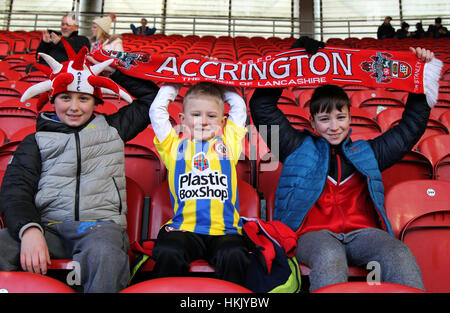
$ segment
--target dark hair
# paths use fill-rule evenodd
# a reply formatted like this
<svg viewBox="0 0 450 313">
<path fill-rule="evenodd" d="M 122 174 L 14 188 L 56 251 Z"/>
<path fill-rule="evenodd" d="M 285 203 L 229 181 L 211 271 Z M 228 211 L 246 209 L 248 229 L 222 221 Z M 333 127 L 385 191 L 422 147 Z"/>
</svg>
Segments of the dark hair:
<svg viewBox="0 0 450 313">
<path fill-rule="evenodd" d="M 341 111 L 344 106 L 347 106 L 350 110 L 350 102 L 349 98 L 344 89 L 336 85 L 326 84 L 328 85 L 323 85 L 316 88 L 310 100 L 310 114 L 313 118 L 316 114 L 324 112 L 329 113 L 334 109 Z"/>
<path fill-rule="evenodd" d="M 440 17 L 436 17 L 438 18 L 435 18 L 435 23 L 437 23 L 441 24 L 442 20 Z"/>
<path fill-rule="evenodd" d="M 221 89 L 217 84 L 209 82 L 199 82 L 189 88 L 184 97 L 183 104 L 183 111 L 185 108 L 186 102 L 190 97 L 197 96 L 210 96 L 217 99 L 223 111 L 224 107 L 224 95 Z"/>
</svg>

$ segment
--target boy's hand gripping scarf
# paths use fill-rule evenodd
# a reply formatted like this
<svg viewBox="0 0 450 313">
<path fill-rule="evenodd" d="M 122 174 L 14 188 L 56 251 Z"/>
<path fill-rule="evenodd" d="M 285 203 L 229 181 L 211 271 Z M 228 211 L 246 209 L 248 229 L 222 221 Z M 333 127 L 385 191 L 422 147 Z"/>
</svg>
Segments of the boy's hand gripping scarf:
<svg viewBox="0 0 450 313">
<path fill-rule="evenodd" d="M 425 63 L 419 60 L 414 53 L 401 51 L 365 50 L 338 48 L 325 48 L 313 55 L 308 55 L 304 49 L 294 49 L 243 62 L 224 62 L 203 58 L 181 57 L 130 53 L 107 50 L 99 50 L 94 54 L 94 58 L 99 61 L 114 59 L 112 66 L 131 76 L 152 80 L 179 83 L 193 83 L 201 81 L 209 81 L 221 84 L 239 87 L 281 87 L 304 86 L 327 84 L 353 84 L 371 87 L 382 87 L 408 91 L 415 93 L 426 93 L 428 105 L 432 106 L 437 102 L 440 73 L 443 63 L 435 57 L 431 62 Z"/>
</svg>

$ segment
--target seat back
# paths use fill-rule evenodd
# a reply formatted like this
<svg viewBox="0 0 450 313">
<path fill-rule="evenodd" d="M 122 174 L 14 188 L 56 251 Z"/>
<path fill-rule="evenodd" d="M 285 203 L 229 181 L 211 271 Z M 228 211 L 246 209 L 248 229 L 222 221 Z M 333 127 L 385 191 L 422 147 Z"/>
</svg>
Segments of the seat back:
<svg viewBox="0 0 450 313">
<path fill-rule="evenodd" d="M 138 283 L 130 286 L 121 291 L 121 293 L 196 293 L 252 293 L 251 291 L 244 287 L 237 284 L 226 281 L 213 278 L 201 277 L 167 277 L 163 278 L 157 278 Z"/>
<path fill-rule="evenodd" d="M 126 216 L 127 222 L 127 235 L 128 235 L 130 244 L 138 241 L 141 239 L 142 221 L 143 213 L 144 209 L 144 193 L 140 186 L 132 179 L 126 176 L 127 204 L 128 211 Z M 69 270 L 73 269 L 72 260 L 70 259 L 52 259 L 49 269 L 56 270 Z M 129 249 L 130 264 L 132 263 L 134 256 L 132 249 Z"/>
<path fill-rule="evenodd" d="M 450 133 L 450 109 L 440 115 L 439 118 L 439 119 L 443 125 L 447 127 L 447 128 Z"/>
<path fill-rule="evenodd" d="M 276 184 L 275 187 L 270 190 L 266 198 L 266 220 L 269 221 L 273 221 L 274 208 L 276 195 Z M 348 275 L 351 277 L 363 277 L 367 275 L 367 271 L 363 268 L 358 267 L 354 266 L 350 266 L 348 269 Z M 303 276 L 308 276 L 310 273 L 311 269 L 307 266 L 303 264 L 299 263 L 300 269 L 300 271 Z M 300 246 L 299 249 L 301 248 Z"/>
<path fill-rule="evenodd" d="M 385 201 L 386 211 L 394 232 L 398 238 L 404 242 L 410 249 L 415 257 L 422 272 L 423 281 L 427 291 L 436 292 L 450 292 L 450 281 L 442 278 L 450 276 L 450 182 L 434 180 L 414 180 L 401 183 L 394 186 L 386 193 Z"/>
<path fill-rule="evenodd" d="M 382 174 L 383 183 L 385 191 L 389 190 L 391 187 L 400 182 L 411 180 L 431 179 L 433 174 L 433 167 L 430 160 L 426 156 L 419 152 L 415 151 L 410 151 L 399 161 L 389 168 L 383 171 Z"/>
<path fill-rule="evenodd" d="M 419 150 L 430 159 L 433 166 L 433 178 L 436 179 L 450 181 L 450 135 L 435 135 L 427 138 L 422 141 L 419 146 Z"/>
<path fill-rule="evenodd" d="M 36 119 L 35 117 L 27 116 L 5 115 L 1 115 L 3 116 L 0 116 L 0 124 L 2 128 L 6 134 L 8 138 L 14 133 L 20 129 L 25 127 L 32 126 L 36 124 Z"/>
<path fill-rule="evenodd" d="M 5 171 L 4 170 L 0 170 L 0 188 L 1 190 L 1 185 Z M 1 213 L 0 216 L 0 229 L 2 229 L 6 226 L 4 226 L 4 222 Z"/>
<path fill-rule="evenodd" d="M 368 111 L 360 108 L 354 107 L 350 107 L 351 122 L 350 126 L 352 130 L 352 134 L 357 133 L 375 131 L 381 134 L 382 131 L 380 126 L 378 124 L 374 119 L 375 115 L 371 115 Z"/>
<path fill-rule="evenodd" d="M 26 272 L 20 272 L 0 271 L 0 289 L 2 292 L 13 293 L 74 293 L 75 291 L 68 286 L 62 282 L 53 278 L 47 276 Z"/>
<path fill-rule="evenodd" d="M 5 132 L 0 128 L 0 148 L 8 139 L 8 138 Z"/>
<path fill-rule="evenodd" d="M 353 92 L 350 98 L 352 106 L 359 108 L 362 108 L 368 111 L 370 114 L 375 115 L 382 111 L 384 109 L 388 107 L 404 107 L 404 103 L 400 97 L 394 93 L 381 89 L 374 90 L 362 90 Z"/>
<path fill-rule="evenodd" d="M 144 192 L 141 188 L 132 178 L 126 177 L 127 203 L 128 210 L 126 218 L 127 218 L 127 232 L 129 239 L 130 243 L 141 240 L 140 239 L 141 234 L 142 218 L 144 202 Z"/>
<path fill-rule="evenodd" d="M 151 196 L 156 188 L 165 178 L 165 167 L 156 150 L 153 143 L 154 133 L 151 128 L 146 128 L 143 132 L 139 133 L 136 137 L 125 144 L 125 165 L 126 175 L 136 181 L 143 190 L 146 196 Z"/>
<path fill-rule="evenodd" d="M 384 283 L 376 283 L 370 284 L 366 282 L 355 281 L 353 282 L 348 282 L 331 285 L 323 287 L 312 292 L 315 293 L 424 293 L 424 291 L 420 289 L 415 288 L 404 285 L 382 282 Z"/>
<path fill-rule="evenodd" d="M 262 193 L 264 198 L 268 202 L 270 195 L 277 187 L 282 168 L 282 163 L 278 161 L 276 157 L 270 152 L 265 155 L 258 163 L 257 180 L 258 191 Z"/>
</svg>

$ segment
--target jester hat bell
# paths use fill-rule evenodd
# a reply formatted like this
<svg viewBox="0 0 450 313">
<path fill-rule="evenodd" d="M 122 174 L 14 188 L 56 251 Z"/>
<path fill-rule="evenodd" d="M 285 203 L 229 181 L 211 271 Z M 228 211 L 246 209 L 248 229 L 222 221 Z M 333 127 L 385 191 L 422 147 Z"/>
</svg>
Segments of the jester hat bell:
<svg viewBox="0 0 450 313">
<path fill-rule="evenodd" d="M 43 58 L 50 67 L 39 64 L 34 64 L 34 66 L 48 76 L 49 80 L 38 83 L 32 86 L 25 91 L 21 98 L 21 103 L 41 93 L 38 103 L 46 103 L 50 97 L 51 102 L 57 94 L 68 91 L 84 93 L 92 95 L 98 99 L 98 103 L 103 103 L 102 93 L 115 94 L 129 103 L 132 101 L 131 96 L 119 87 L 120 86 L 107 77 L 97 76 L 115 60 L 112 59 L 90 66 L 86 59 L 89 50 L 84 46 L 77 54 L 65 39 L 61 38 L 67 53 L 69 60 L 64 62 L 60 63 L 50 56 L 44 53 L 39 53 L 39 56 Z"/>
</svg>

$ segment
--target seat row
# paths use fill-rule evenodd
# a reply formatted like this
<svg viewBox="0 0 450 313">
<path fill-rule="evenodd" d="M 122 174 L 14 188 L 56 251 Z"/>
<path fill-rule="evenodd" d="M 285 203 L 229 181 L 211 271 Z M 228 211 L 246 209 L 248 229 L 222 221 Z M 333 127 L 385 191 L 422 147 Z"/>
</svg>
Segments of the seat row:
<svg viewBox="0 0 450 313">
<path fill-rule="evenodd" d="M 385 202 L 385 208 L 395 236 L 407 244 L 414 255 L 421 269 L 425 287 L 427 292 L 450 292 L 450 284 L 448 280 L 441 278 L 450 276 L 450 251 L 446 248 L 450 243 L 450 195 L 448 191 L 450 187 L 450 182 L 433 180 L 413 180 L 400 183 L 394 186 L 386 193 Z M 150 212 L 146 216 L 143 190 L 132 180 L 127 178 L 128 227 L 127 232 L 129 236 L 131 248 L 136 243 L 147 238 L 155 238 L 160 226 L 171 217 L 172 211 L 167 182 L 161 183 L 151 200 Z M 255 201 L 258 196 L 255 190 L 243 181 L 239 181 L 238 185 L 240 197 L 239 202 L 242 217 L 259 217 L 259 202 Z M 198 260 L 191 263 L 191 272 L 213 272 L 213 268 L 203 260 Z M 50 269 L 74 269 L 70 260 L 53 260 Z M 349 267 L 349 276 L 365 277 L 368 272 L 363 268 Z M 53 292 L 65 292 L 71 291 L 62 286 L 48 286 L 42 285 L 41 288 L 59 288 Z M 154 264 L 151 258 L 140 271 L 151 271 Z M 309 268 L 302 264 L 300 268 L 302 275 L 309 275 Z M 130 259 L 133 260 L 137 251 L 130 249 Z M 273 201 L 268 201 L 268 209 L 273 210 Z M 6 273 L 0 272 L 0 285 Z M 128 288 L 142 288 L 143 284 L 138 284 Z M 217 289 L 230 292 L 225 285 Z M 329 292 L 339 292 L 335 287 L 330 287 Z M 140 291 L 155 292 L 157 290 L 143 289 Z M 187 290 L 196 290 L 196 286 L 192 285 Z M 235 292 L 244 292 L 244 289 L 239 290 Z M 33 292 L 41 292 L 35 288 Z M 24 274 L 22 279 L 28 279 Z M 151 285 L 156 282 L 146 283 Z M 346 285 L 340 287 L 351 287 Z M 137 289 L 132 292 L 139 292 Z"/>
</svg>

